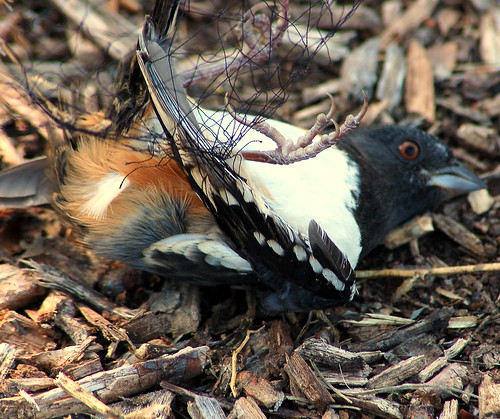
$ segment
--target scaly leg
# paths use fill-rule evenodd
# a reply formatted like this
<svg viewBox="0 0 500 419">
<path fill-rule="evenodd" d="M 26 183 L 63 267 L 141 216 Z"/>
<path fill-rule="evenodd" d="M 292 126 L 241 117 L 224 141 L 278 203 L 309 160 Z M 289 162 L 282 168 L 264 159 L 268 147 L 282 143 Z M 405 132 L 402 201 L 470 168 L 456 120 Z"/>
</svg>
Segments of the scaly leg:
<svg viewBox="0 0 500 419">
<path fill-rule="evenodd" d="M 249 121 L 237 115 L 233 107 L 229 103 L 226 95 L 226 108 L 229 113 L 236 121 L 257 131 L 268 137 L 277 144 L 277 149 L 270 151 L 244 151 L 240 154 L 247 160 L 286 165 L 311 158 L 317 155 L 326 149 L 333 146 L 343 137 L 357 127 L 364 116 L 368 108 L 368 98 L 365 92 L 363 92 L 364 100 L 363 106 L 357 115 L 348 115 L 345 119 L 343 123 L 339 125 L 333 118 L 335 107 L 334 98 L 330 94 L 331 106 L 327 114 L 319 114 L 313 127 L 307 131 L 304 135 L 298 138 L 296 143 L 292 140 L 287 140 L 279 131 L 268 124 L 263 118 L 259 117 Z M 335 130 L 328 134 L 324 134 L 320 135 L 323 130 L 331 121 L 335 125 Z M 319 134 L 319 139 L 314 144 L 313 141 Z"/>
</svg>

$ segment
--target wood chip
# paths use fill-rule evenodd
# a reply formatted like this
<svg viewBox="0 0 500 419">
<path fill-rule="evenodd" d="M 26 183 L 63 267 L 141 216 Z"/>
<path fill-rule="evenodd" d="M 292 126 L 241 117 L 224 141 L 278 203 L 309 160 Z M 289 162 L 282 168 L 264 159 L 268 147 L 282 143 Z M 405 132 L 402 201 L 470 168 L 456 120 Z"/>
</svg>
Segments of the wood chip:
<svg viewBox="0 0 500 419">
<path fill-rule="evenodd" d="M 450 364 L 433 378 L 426 383 L 432 387 L 421 389 L 425 392 L 435 392 L 441 396 L 439 397 L 447 398 L 453 395 L 453 389 L 462 390 L 467 379 L 468 374 L 468 370 L 467 366 L 460 364 Z"/>
<path fill-rule="evenodd" d="M 377 79 L 377 62 L 379 47 L 379 42 L 378 38 L 372 38 L 353 50 L 345 59 L 342 64 L 341 71 L 342 87 L 344 92 L 351 94 L 357 94 L 364 89 L 370 97 Z"/>
<path fill-rule="evenodd" d="M 477 324 L 478 322 L 478 317 L 472 315 L 470 316 L 452 317 L 449 323 L 448 328 L 453 329 L 474 328 Z"/>
<path fill-rule="evenodd" d="M 499 417 L 500 415 L 500 375 L 498 369 L 496 371 L 488 372 L 484 375 L 483 379 L 479 387 L 479 416 L 481 419 Z"/>
<path fill-rule="evenodd" d="M 4 381 L 10 369 L 14 366 L 16 355 L 16 348 L 4 342 L 0 343 L 0 384 Z"/>
<path fill-rule="evenodd" d="M 88 406 L 91 412 L 99 413 L 107 416 L 114 417 L 118 416 L 116 412 L 98 399 L 89 391 L 85 389 L 79 384 L 69 378 L 62 373 L 59 373 L 55 381 L 58 386 L 66 391 L 70 396 Z"/>
<path fill-rule="evenodd" d="M 480 189 L 482 190 L 475 191 L 468 194 L 467 199 L 472 209 L 475 214 L 483 214 L 487 212 L 492 208 L 496 201 L 489 193 L 487 189 Z"/>
<path fill-rule="evenodd" d="M 400 104 L 403 96 L 403 86 L 406 75 L 406 64 L 404 54 L 402 48 L 398 45 L 394 43 L 390 43 L 386 49 L 384 63 L 381 77 L 377 85 L 376 98 L 380 100 L 386 101 L 388 109 L 392 110 Z"/>
<path fill-rule="evenodd" d="M 493 65 L 500 65 L 500 42 L 498 41 L 500 38 L 500 6 L 490 8 L 489 12 L 482 16 L 480 28 L 480 49 L 482 58 L 485 63 Z"/>
<path fill-rule="evenodd" d="M 405 35 L 421 25 L 423 21 L 429 18 L 439 2 L 438 0 L 417 0 L 410 5 L 398 19 L 395 19 L 389 27 L 385 29 L 380 38 L 382 50 L 391 42 L 395 40 L 398 41 Z"/>
<path fill-rule="evenodd" d="M 52 349 L 56 346 L 52 338 L 54 331 L 44 329 L 30 319 L 10 310 L 0 310 L 0 342 L 8 344 L 23 352 L 26 355 L 41 352 Z"/>
<path fill-rule="evenodd" d="M 428 362 L 424 355 L 411 357 L 388 368 L 380 373 L 369 379 L 367 386 L 367 388 L 379 388 L 388 387 L 402 382 L 413 375 L 414 375 L 421 371 Z"/>
<path fill-rule="evenodd" d="M 434 77 L 438 80 L 444 80 L 450 77 L 455 69 L 458 57 L 458 44 L 455 42 L 448 42 L 435 45 L 428 49 L 428 56 L 432 64 L 433 72 Z"/>
<path fill-rule="evenodd" d="M 449 217 L 442 214 L 433 214 L 433 219 L 436 227 L 450 238 L 466 249 L 479 256 L 484 255 L 485 251 L 480 239 L 461 224 Z"/>
<path fill-rule="evenodd" d="M 228 419 L 266 419 L 266 417 L 257 404 L 251 397 L 241 397 L 235 401 L 234 407 L 230 414 L 228 415 Z"/>
<path fill-rule="evenodd" d="M 304 358 L 313 362 L 319 366 L 325 366 L 343 373 L 351 373 L 355 372 L 362 376 L 367 377 L 372 370 L 361 356 L 356 353 L 347 351 L 328 344 L 322 340 L 318 339 L 307 339 L 301 346 L 297 348 L 297 352 L 301 354 Z"/>
<path fill-rule="evenodd" d="M 55 387 L 55 383 L 53 378 L 47 378 L 49 377 L 42 378 L 37 377 L 33 378 L 8 378 L 4 380 L 0 381 L 0 392 L 2 395 L 2 397 L 10 397 L 17 396 L 21 390 L 30 393 L 34 393 L 49 389 Z"/>
<path fill-rule="evenodd" d="M 22 309 L 26 307 L 34 301 L 44 295 L 45 291 L 43 289 L 33 282 L 31 274 L 25 270 L 16 267 L 8 264 L 0 264 L 0 310 L 7 308 L 14 310 L 18 309 Z"/>
<path fill-rule="evenodd" d="M 387 248 L 392 249 L 396 248 L 413 240 L 417 239 L 434 230 L 432 222 L 432 217 L 429 215 L 424 215 L 422 216 L 417 216 L 405 224 L 391 231 L 384 239 L 383 243 Z"/>
<path fill-rule="evenodd" d="M 452 95 L 452 96 L 437 98 L 435 103 L 440 106 L 444 107 L 457 114 L 463 116 L 481 124 L 489 126 L 491 125 L 491 121 L 489 117 L 483 113 L 473 108 L 468 107 L 461 104 L 457 96 Z"/>
<path fill-rule="evenodd" d="M 456 24 L 460 18 L 460 14 L 455 8 L 448 7 L 444 8 L 438 12 L 436 18 L 438 26 L 442 35 L 446 36 L 450 30 L 450 29 L 454 28 Z"/>
<path fill-rule="evenodd" d="M 439 419 L 454 419 L 458 417 L 458 407 L 459 407 L 457 399 L 451 399 L 453 400 L 448 400 L 444 402 L 442 411 L 440 415 L 439 414 Z"/>
<path fill-rule="evenodd" d="M 117 60 L 121 60 L 131 51 L 137 40 L 137 28 L 122 16 L 106 7 L 104 3 L 90 3 L 79 0 L 51 0 L 53 4 L 61 10 L 65 15 L 71 21 L 88 36 L 89 36 L 107 53 Z"/>
<path fill-rule="evenodd" d="M 222 408 L 219 402 L 215 398 L 202 396 L 195 396 L 194 401 L 190 401 L 187 406 L 188 412 L 193 419 L 225 419 L 226 417 Z"/>
<path fill-rule="evenodd" d="M 377 397 L 371 396 L 354 397 L 349 395 L 349 398 L 352 402 L 350 406 L 355 406 L 367 411 L 375 415 L 376 417 L 380 417 L 394 419 L 402 419 L 401 407 L 398 403 L 392 402 L 388 400 Z"/>
<path fill-rule="evenodd" d="M 292 391 L 292 394 L 298 395 L 302 395 L 313 404 L 323 410 L 325 409 L 328 404 L 333 402 L 332 396 L 330 394 L 325 388 L 309 366 L 299 353 L 295 351 L 295 352 L 288 356 L 284 369 L 289 378 Z"/>
<path fill-rule="evenodd" d="M 418 41 L 412 39 L 409 44 L 407 62 L 407 74 L 405 92 L 405 102 L 407 113 L 414 113 L 423 117 L 429 122 L 435 122 L 436 118 L 435 109 L 435 101 L 434 80 L 432 66 L 425 49 Z"/>
<path fill-rule="evenodd" d="M 437 333 L 448 325 L 449 320 L 452 312 L 449 308 L 444 308 L 436 311 L 434 313 L 422 320 L 399 329 L 386 332 L 365 341 L 348 345 L 348 349 L 354 352 L 363 351 L 375 351 L 379 350 L 386 351 L 408 340 L 413 337 L 433 331 Z"/>
<path fill-rule="evenodd" d="M 126 416 L 127 419 L 141 419 L 145 418 L 164 419 L 172 419 L 172 407 L 171 405 L 175 397 L 175 394 L 167 390 L 161 389 L 163 390 L 153 391 L 133 397 L 129 397 L 119 402 L 114 403 L 110 405 L 115 411 L 123 412 Z"/>
<path fill-rule="evenodd" d="M 496 154 L 500 153 L 500 135 L 497 130 L 481 125 L 469 123 L 463 123 L 458 129 L 456 133 L 457 137 L 466 145 L 483 152 L 490 154 Z"/>
<path fill-rule="evenodd" d="M 174 355 L 158 357 L 157 359 L 124 366 L 94 374 L 77 381 L 84 390 L 92 392 L 97 398 L 106 403 L 144 391 L 159 384 L 163 380 L 168 380 L 172 382 L 183 382 L 196 376 L 202 372 L 207 363 L 208 347 L 189 348 L 180 351 Z M 79 401 L 67 397 L 66 392 L 60 389 L 56 389 L 34 395 L 32 399 L 37 407 L 36 417 L 42 419 L 53 418 L 70 414 L 89 412 L 89 408 Z M 35 416 L 35 406 L 24 401 L 22 397 L 18 396 L 7 399 L 0 399 L 0 414 L 4 417 L 12 417 L 20 408 L 25 413 L 25 417 Z"/>
<path fill-rule="evenodd" d="M 237 387 L 243 389 L 246 395 L 252 397 L 261 405 L 269 409 L 277 410 L 284 400 L 284 393 L 275 389 L 268 380 L 255 377 L 250 371 L 243 371 L 238 374 L 236 381 Z"/>
</svg>

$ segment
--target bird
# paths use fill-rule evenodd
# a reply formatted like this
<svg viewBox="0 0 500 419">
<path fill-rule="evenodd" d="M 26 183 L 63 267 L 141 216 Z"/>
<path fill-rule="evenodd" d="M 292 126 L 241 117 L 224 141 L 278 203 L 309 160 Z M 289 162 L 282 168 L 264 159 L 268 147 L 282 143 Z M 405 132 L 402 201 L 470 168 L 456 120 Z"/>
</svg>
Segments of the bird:
<svg viewBox="0 0 500 419">
<path fill-rule="evenodd" d="M 78 236 L 83 244 L 99 255 L 147 272 L 203 286 L 250 283 L 257 289 L 262 308 L 268 312 L 303 311 L 332 307 L 352 300 L 356 291 L 354 269 L 360 259 L 376 247 L 388 232 L 415 215 L 435 209 L 443 200 L 487 186 L 455 159 L 446 144 L 434 136 L 414 128 L 393 126 L 348 130 L 336 145 L 326 147 L 314 156 L 300 154 L 323 134 L 279 121 L 238 115 L 229 106 L 222 110 L 206 110 L 188 97 L 177 72 L 172 52 L 179 1 L 159 0 L 140 33 L 136 54 L 118 88 L 118 98 L 132 94 L 132 105 L 82 115 L 75 124 L 78 129 L 52 141 L 45 159 L 39 159 L 0 173 L 0 207 L 50 203 Z M 304 136 L 310 140 L 298 153 L 285 151 L 287 145 Z M 285 146 L 276 148 L 276 136 L 269 135 L 269 128 L 286 140 Z M 335 143 L 343 126 L 335 123 L 335 133 L 324 138 Z M 104 138 L 96 133 L 96 127 L 106 127 Z M 332 120 L 333 105 L 325 120 Z M 272 164 L 281 159 L 290 164 Z"/>
</svg>

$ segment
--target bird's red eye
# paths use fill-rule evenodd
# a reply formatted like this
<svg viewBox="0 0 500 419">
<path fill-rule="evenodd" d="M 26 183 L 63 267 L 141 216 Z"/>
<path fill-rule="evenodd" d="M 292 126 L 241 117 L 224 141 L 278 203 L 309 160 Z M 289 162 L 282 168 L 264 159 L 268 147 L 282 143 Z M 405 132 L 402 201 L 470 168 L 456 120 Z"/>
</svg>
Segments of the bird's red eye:
<svg viewBox="0 0 500 419">
<path fill-rule="evenodd" d="M 399 151 L 402 156 L 407 159 L 412 160 L 418 157 L 420 153 L 420 150 L 417 144 L 411 141 L 404 141 L 399 147 Z"/>
</svg>

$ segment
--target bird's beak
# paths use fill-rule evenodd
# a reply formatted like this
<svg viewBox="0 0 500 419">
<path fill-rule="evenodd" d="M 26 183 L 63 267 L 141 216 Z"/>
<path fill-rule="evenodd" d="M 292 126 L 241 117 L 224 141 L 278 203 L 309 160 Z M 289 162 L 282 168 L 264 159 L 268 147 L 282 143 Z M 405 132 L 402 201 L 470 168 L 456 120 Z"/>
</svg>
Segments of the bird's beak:
<svg viewBox="0 0 500 419">
<path fill-rule="evenodd" d="M 487 185 L 475 175 L 464 167 L 461 163 L 455 161 L 455 162 L 446 167 L 435 170 L 428 173 L 430 177 L 428 184 L 440 187 L 444 189 L 452 196 L 456 196 L 465 193 L 481 189 L 487 188 Z"/>
</svg>

